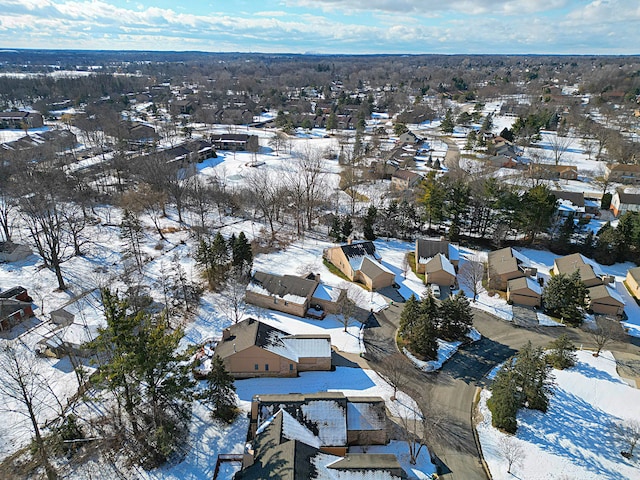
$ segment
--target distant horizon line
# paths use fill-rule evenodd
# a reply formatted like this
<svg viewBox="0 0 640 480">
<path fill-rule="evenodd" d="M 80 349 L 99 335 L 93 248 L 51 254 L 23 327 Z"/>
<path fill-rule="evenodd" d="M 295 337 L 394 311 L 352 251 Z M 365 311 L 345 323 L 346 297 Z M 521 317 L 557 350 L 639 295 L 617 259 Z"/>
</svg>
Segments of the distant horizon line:
<svg viewBox="0 0 640 480">
<path fill-rule="evenodd" d="M 640 53 L 632 54 L 600 53 L 335 53 L 305 52 L 301 53 L 291 52 L 245 51 L 217 51 L 195 50 L 176 50 L 124 49 L 54 48 L 17 48 L 0 46 L 0 54 L 27 52 L 50 52 L 113 53 L 131 54 L 140 53 L 167 54 L 190 54 L 213 55 L 261 55 L 284 56 L 331 57 L 369 57 L 382 56 L 407 57 L 430 56 L 457 56 L 478 57 L 482 56 L 507 57 L 583 57 L 640 57 Z"/>
</svg>

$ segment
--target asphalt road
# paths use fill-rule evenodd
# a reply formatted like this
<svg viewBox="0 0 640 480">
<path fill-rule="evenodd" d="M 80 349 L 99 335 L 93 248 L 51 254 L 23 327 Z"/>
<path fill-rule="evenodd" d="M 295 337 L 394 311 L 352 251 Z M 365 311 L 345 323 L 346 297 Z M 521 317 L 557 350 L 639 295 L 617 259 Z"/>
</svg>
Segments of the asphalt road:
<svg viewBox="0 0 640 480">
<path fill-rule="evenodd" d="M 563 333 L 567 333 L 577 346 L 592 347 L 594 342 L 581 330 L 557 327 L 520 328 L 482 311 L 474 310 L 474 327 L 484 336 L 479 341 L 461 348 L 438 372 L 425 373 L 413 367 L 407 359 L 406 383 L 403 389 L 415 399 L 424 415 L 434 419 L 429 441 L 429 447 L 442 480 L 484 480 L 488 478 L 483 468 L 474 436 L 472 410 L 477 388 L 485 385 L 486 375 L 497 365 L 511 356 L 529 340 L 535 346 L 544 346 Z M 394 339 L 403 304 L 395 304 L 376 315 L 376 322 L 372 322 L 365 330 L 364 337 L 368 363 L 373 369 L 381 370 L 387 357 L 397 352 Z M 605 347 L 627 358 L 640 359 L 640 347 L 629 342 L 614 342 Z"/>
</svg>

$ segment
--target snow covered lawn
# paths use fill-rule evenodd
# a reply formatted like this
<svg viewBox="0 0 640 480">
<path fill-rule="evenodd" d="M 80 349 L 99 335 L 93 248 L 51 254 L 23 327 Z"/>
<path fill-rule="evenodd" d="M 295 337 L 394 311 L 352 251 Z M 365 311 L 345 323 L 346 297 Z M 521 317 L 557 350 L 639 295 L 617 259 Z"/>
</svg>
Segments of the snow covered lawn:
<svg viewBox="0 0 640 480">
<path fill-rule="evenodd" d="M 443 364 L 457 352 L 459 347 L 463 343 L 460 341 L 449 342 L 439 339 L 438 340 L 438 359 L 431 361 L 424 361 L 420 360 L 411 354 L 407 349 L 403 349 L 404 353 L 414 365 L 424 371 L 429 372 L 441 369 Z M 468 335 L 469 339 L 473 342 L 480 340 L 481 334 L 473 328 Z"/>
<path fill-rule="evenodd" d="M 640 476 L 640 463 L 637 452 L 631 460 L 627 460 L 619 453 L 629 447 L 617 439 L 611 427 L 612 423 L 624 419 L 640 420 L 640 391 L 630 386 L 617 375 L 615 361 L 610 352 L 603 352 L 600 357 L 593 357 L 591 352 L 579 350 L 577 366 L 563 371 L 553 370 L 557 386 L 547 413 L 523 409 L 518 413 L 518 429 L 514 440 L 523 448 L 525 455 L 522 466 L 512 467 L 512 475 L 507 475 L 507 464 L 500 454 L 499 441 L 506 435 L 491 427 L 491 414 L 486 406 L 486 400 L 491 396 L 487 390 L 483 390 L 479 407 L 482 419 L 477 428 L 484 456 L 495 480 L 518 478 L 522 480 L 560 479 L 637 480 Z"/>
</svg>

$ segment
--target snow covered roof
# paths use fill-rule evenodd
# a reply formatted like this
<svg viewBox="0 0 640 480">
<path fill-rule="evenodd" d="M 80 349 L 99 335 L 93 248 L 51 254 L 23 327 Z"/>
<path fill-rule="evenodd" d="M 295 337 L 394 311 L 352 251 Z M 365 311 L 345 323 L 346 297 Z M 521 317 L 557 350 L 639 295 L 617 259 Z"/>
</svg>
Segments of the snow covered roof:
<svg viewBox="0 0 640 480">
<path fill-rule="evenodd" d="M 320 282 L 317 287 L 313 294 L 313 298 L 318 298 L 316 299 L 335 302 L 339 300 L 342 289 L 324 284 Z"/>
<path fill-rule="evenodd" d="M 431 273 L 442 270 L 446 272 L 455 277 L 456 275 L 455 269 L 451 262 L 441 253 L 439 253 L 427 261 L 425 267 L 425 273 Z"/>
<path fill-rule="evenodd" d="M 376 278 L 383 273 L 387 273 L 393 275 L 394 273 L 376 260 L 370 257 L 364 257 L 360 271 L 368 277 L 372 279 Z"/>
<path fill-rule="evenodd" d="M 529 289 L 539 295 L 543 294 L 540 286 L 537 281 L 530 277 L 520 277 L 508 281 L 508 289 L 513 292 L 525 289 Z"/>
<path fill-rule="evenodd" d="M 225 358 L 243 351 L 252 346 L 256 346 L 270 352 L 292 361 L 298 362 L 301 357 L 327 358 L 331 356 L 331 342 L 330 335 L 292 335 L 255 319 L 249 318 L 229 327 L 224 331 L 222 340 L 216 345 L 215 355 Z"/>
<path fill-rule="evenodd" d="M 318 430 L 318 436 L 323 446 L 344 446 L 347 442 L 346 413 L 345 405 L 335 400 L 314 400 L 300 406 L 300 410 L 306 420 L 316 426 Z"/>
<path fill-rule="evenodd" d="M 295 355 L 296 361 L 300 358 L 307 358 L 311 357 L 318 358 L 331 358 L 331 339 L 330 335 L 294 335 L 292 336 L 284 337 L 282 340 L 287 349 Z"/>
<path fill-rule="evenodd" d="M 304 304 L 307 299 L 311 297 L 319 282 L 317 280 L 289 275 L 276 275 L 264 272 L 256 271 L 247 287 L 247 290 L 263 295 L 268 296 L 274 295 L 297 304 Z"/>
<path fill-rule="evenodd" d="M 385 430 L 387 421 L 384 402 L 380 399 L 372 398 L 366 398 L 349 397 L 347 405 L 347 429 L 351 431 L 378 430 Z"/>
<path fill-rule="evenodd" d="M 625 302 L 621 295 L 614 289 L 606 285 L 599 285 L 592 287 L 588 288 L 589 297 L 593 303 L 593 301 L 601 301 L 607 299 L 612 299 L 618 302 L 624 307 Z"/>
</svg>

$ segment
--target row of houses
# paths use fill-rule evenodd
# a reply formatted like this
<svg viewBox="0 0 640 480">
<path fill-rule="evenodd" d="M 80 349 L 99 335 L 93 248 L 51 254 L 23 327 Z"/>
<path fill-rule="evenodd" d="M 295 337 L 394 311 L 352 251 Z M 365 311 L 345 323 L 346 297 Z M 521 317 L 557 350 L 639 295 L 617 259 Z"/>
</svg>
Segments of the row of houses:
<svg viewBox="0 0 640 480">
<path fill-rule="evenodd" d="M 513 248 L 509 247 L 488 253 L 488 282 L 491 288 L 506 291 L 507 300 L 515 304 L 537 307 L 542 306 L 542 284 L 541 279 L 537 279 L 537 269 L 532 266 L 528 258 Z M 556 258 L 551 271 L 552 275 L 571 275 L 577 270 L 582 281 L 587 288 L 589 300 L 589 308 L 596 314 L 612 315 L 620 317 L 624 312 L 624 300 L 613 286 L 615 280 L 613 276 L 604 274 L 597 263 L 577 253 L 566 256 Z"/>
</svg>

